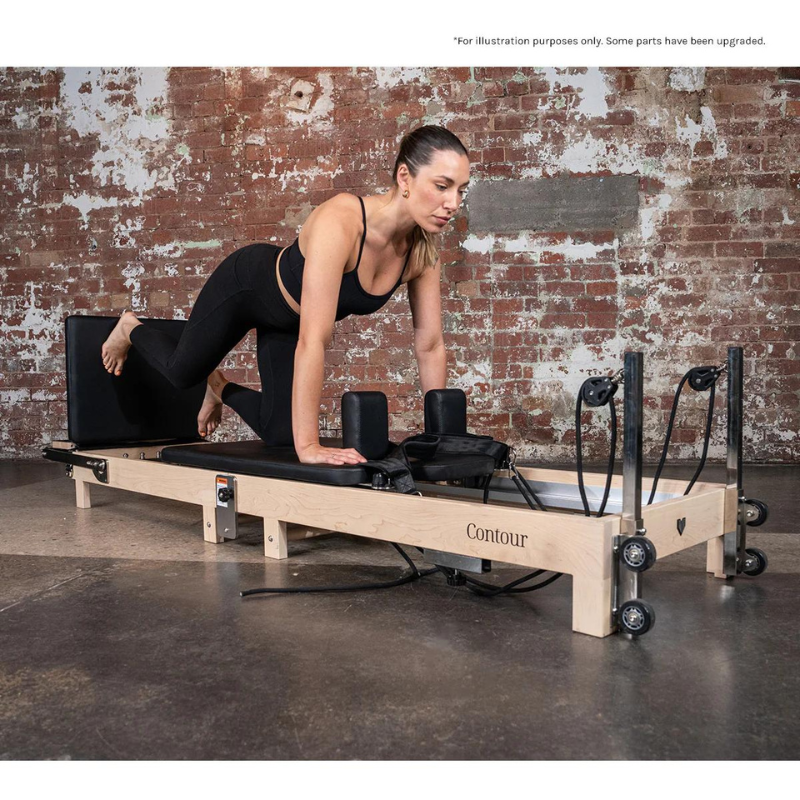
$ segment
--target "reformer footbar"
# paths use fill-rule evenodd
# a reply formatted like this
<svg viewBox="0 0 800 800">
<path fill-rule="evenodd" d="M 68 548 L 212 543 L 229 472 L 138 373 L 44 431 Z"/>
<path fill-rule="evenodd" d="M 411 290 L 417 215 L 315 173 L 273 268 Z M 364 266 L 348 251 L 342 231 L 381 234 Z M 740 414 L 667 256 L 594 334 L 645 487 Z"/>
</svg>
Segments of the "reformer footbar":
<svg viewBox="0 0 800 800">
<path fill-rule="evenodd" d="M 70 441 L 51 443 L 44 456 L 63 463 L 74 483 L 77 507 L 90 510 L 92 484 L 200 505 L 206 543 L 236 539 L 238 514 L 250 514 L 263 521 L 265 558 L 287 559 L 289 540 L 331 530 L 418 549 L 449 579 L 482 594 L 514 594 L 545 587 L 563 573 L 571 576 L 573 631 L 601 637 L 617 631 L 641 635 L 653 624 L 652 610 L 641 598 L 641 575 L 657 553 L 662 557 L 707 542 L 707 570 L 719 578 L 758 574 L 766 568 L 766 556 L 746 545 L 746 526 L 763 523 L 767 507 L 744 496 L 742 476 L 743 349 L 728 349 L 728 483 L 694 483 L 686 496 L 687 481 L 661 479 L 652 505 L 642 505 L 643 354 L 625 353 L 623 457 L 622 477 L 612 479 L 613 494 L 608 495 L 608 475 L 582 473 L 579 483 L 570 472 L 518 465 L 512 451 L 491 450 L 505 444 L 467 433 L 465 394 L 456 388 L 431 392 L 425 396 L 425 432 L 398 446 L 389 442 L 386 397 L 380 392 L 351 392 L 342 399 L 343 440 L 322 440 L 323 445 L 354 447 L 372 462 L 395 461 L 391 464 L 329 466 L 301 464 L 291 446 L 274 447 L 258 441 L 208 443 L 195 436 L 196 419 L 204 386 L 183 392 L 159 390 L 159 377 L 131 351 L 121 379 L 103 371 L 99 349 L 117 319 L 73 316 L 66 324 L 68 427 Z M 535 570 L 500 587 L 470 576 L 487 571 L 494 562 Z M 587 515 L 580 483 L 587 495 L 603 491 L 602 516 Z M 603 375 L 587 387 L 584 401 L 602 399 L 610 390 Z M 144 324 L 163 325 L 176 338 L 185 322 L 147 319 Z M 434 572 L 413 567 L 392 583 L 394 586 Z M 712 375 L 696 372 L 701 383 Z"/>
</svg>

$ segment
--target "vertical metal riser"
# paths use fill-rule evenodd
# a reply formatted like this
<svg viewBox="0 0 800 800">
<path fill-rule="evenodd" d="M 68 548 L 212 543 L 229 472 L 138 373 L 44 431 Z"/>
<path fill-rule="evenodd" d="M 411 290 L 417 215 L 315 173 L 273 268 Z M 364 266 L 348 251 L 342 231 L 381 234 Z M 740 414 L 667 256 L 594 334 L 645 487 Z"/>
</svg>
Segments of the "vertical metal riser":
<svg viewBox="0 0 800 800">
<path fill-rule="evenodd" d="M 643 531 L 642 510 L 642 450 L 643 428 L 643 354 L 639 352 L 627 352 L 624 358 L 624 425 L 623 448 L 623 499 L 621 533 L 614 544 L 618 547 L 622 540 Z M 641 597 L 641 574 L 620 566 L 619 559 L 615 559 L 616 596 L 615 601 L 615 608 L 619 608 L 624 602 Z"/>
<path fill-rule="evenodd" d="M 744 498 L 742 472 L 743 410 L 743 349 L 739 347 L 728 347 L 728 425 L 727 448 L 727 483 L 729 488 L 736 487 L 739 503 L 737 511 L 741 511 L 741 506 Z M 746 545 L 746 525 L 743 514 L 737 513 L 736 528 L 731 531 L 726 531 L 723 540 L 723 569 L 726 576 L 733 576 L 737 574 L 738 566 L 744 563 L 744 552 Z"/>
<path fill-rule="evenodd" d="M 215 511 L 217 531 L 226 540 L 238 538 L 238 522 L 236 498 L 235 475 L 217 475 L 215 479 Z"/>
</svg>

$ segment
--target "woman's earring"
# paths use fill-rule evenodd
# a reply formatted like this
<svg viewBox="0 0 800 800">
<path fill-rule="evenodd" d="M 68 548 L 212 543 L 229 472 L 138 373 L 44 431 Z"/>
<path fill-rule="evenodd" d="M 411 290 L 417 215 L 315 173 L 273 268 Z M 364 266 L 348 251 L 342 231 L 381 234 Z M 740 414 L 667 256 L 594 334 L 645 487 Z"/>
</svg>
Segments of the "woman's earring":
<svg viewBox="0 0 800 800">
<path fill-rule="evenodd" d="M 402 195 L 404 198 L 408 198 L 409 196 L 409 189 L 408 191 L 407 189 L 403 191 Z"/>
</svg>

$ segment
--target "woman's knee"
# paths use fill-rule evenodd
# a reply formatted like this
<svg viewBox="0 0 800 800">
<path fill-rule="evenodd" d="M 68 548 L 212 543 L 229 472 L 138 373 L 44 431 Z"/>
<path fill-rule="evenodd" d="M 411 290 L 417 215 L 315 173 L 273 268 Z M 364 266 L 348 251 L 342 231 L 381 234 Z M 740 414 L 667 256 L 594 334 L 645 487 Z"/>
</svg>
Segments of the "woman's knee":
<svg viewBox="0 0 800 800">
<path fill-rule="evenodd" d="M 173 387 L 179 390 L 186 390 L 190 389 L 198 384 L 206 381 L 210 373 L 205 373 L 197 370 L 179 369 L 174 369 L 169 372 L 168 378 Z"/>
<path fill-rule="evenodd" d="M 267 445 L 273 447 L 278 447 L 293 446 L 294 442 L 292 428 L 291 424 L 287 425 L 276 426 L 274 424 L 259 425 L 259 429 L 256 431 L 260 439 Z"/>
</svg>

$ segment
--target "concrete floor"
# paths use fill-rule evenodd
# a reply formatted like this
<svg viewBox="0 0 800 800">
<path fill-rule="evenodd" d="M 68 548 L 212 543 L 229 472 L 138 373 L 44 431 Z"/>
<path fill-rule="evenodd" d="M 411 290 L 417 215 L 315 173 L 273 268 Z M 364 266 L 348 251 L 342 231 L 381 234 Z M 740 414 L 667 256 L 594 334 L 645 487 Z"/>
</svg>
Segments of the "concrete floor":
<svg viewBox="0 0 800 800">
<path fill-rule="evenodd" d="M 800 467 L 750 466 L 746 470 L 745 491 L 771 504 L 768 524 L 749 532 L 748 543 L 768 551 L 770 568 L 763 576 L 722 582 L 706 575 L 704 547 L 663 559 L 645 577 L 645 597 L 657 608 L 657 626 L 640 640 L 619 636 L 599 640 L 570 632 L 570 578 L 534 594 L 488 600 L 445 585 L 440 577 L 381 592 L 240 599 L 239 589 L 262 585 L 344 583 L 396 577 L 404 566 L 389 546 L 341 535 L 292 543 L 288 562 L 264 562 L 258 521 L 244 517 L 242 538 L 217 546 L 202 541 L 200 508 L 101 487 L 93 488 L 93 509 L 75 509 L 73 484 L 54 463 L 4 461 L 0 467 L 0 759 L 797 759 L 800 755 L 800 523 L 797 516 Z M 703 479 L 721 480 L 722 467 L 710 465 Z M 497 569 L 490 578 L 508 580 L 521 572 Z M 693 469 L 675 467 L 669 475 L 688 477 Z"/>
</svg>

